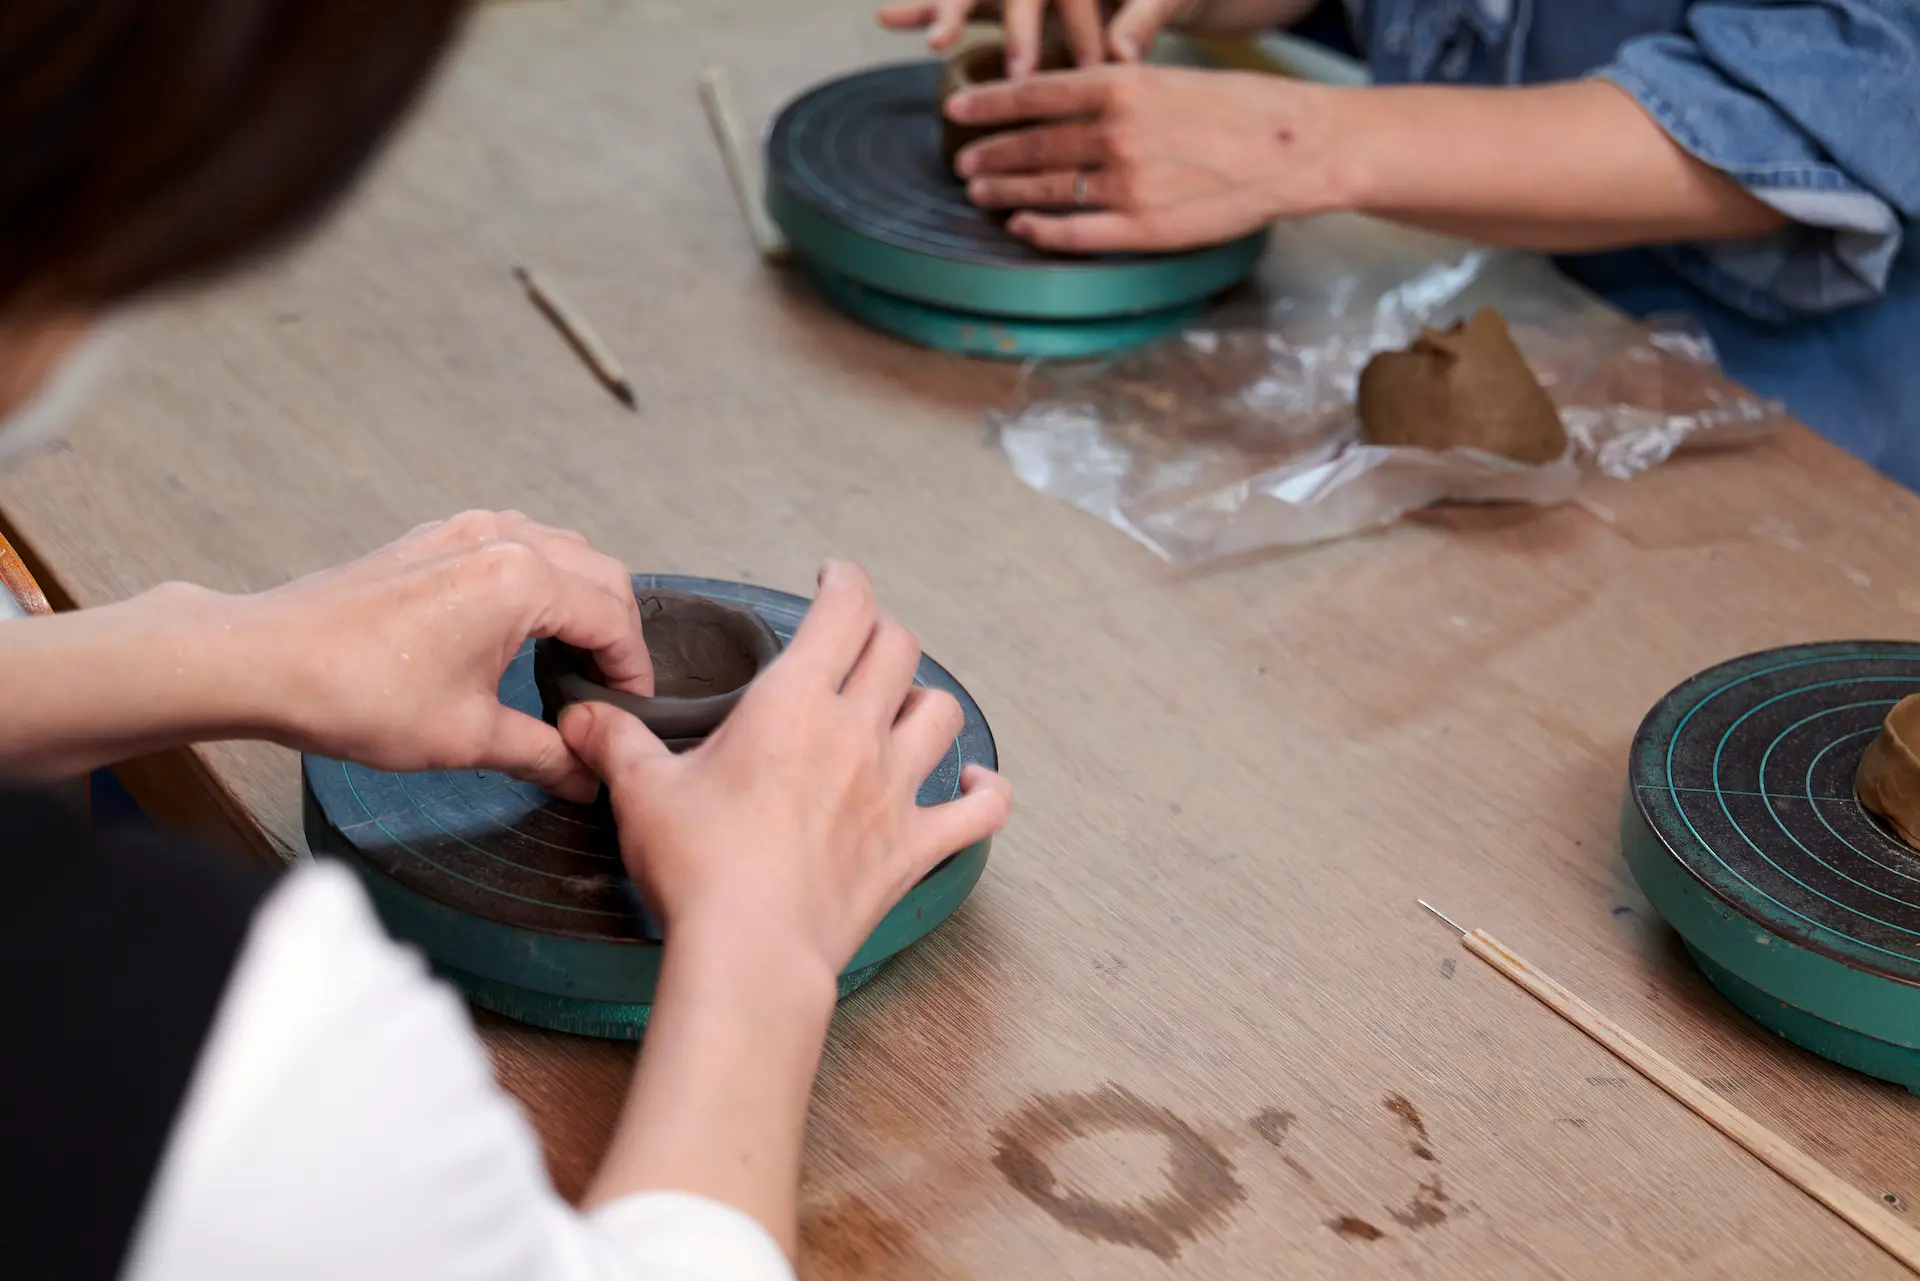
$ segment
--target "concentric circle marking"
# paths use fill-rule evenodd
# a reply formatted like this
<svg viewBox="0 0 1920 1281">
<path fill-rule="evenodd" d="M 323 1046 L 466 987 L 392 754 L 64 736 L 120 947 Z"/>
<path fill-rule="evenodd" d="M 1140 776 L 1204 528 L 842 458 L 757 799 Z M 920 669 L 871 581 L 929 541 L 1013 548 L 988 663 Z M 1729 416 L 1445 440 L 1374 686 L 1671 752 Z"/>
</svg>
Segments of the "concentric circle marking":
<svg viewBox="0 0 1920 1281">
<path fill-rule="evenodd" d="M 1634 743 L 1631 774 L 1635 802 L 1651 831 L 1699 885 L 1770 934 L 1858 969 L 1910 984 L 1920 984 L 1920 859 L 1867 814 L 1853 795 L 1853 777 L 1861 755 L 1895 702 L 1920 688 L 1920 646 L 1891 642 L 1811 646 L 1754 655 L 1708 670 L 1674 690 L 1649 714 Z"/>
</svg>

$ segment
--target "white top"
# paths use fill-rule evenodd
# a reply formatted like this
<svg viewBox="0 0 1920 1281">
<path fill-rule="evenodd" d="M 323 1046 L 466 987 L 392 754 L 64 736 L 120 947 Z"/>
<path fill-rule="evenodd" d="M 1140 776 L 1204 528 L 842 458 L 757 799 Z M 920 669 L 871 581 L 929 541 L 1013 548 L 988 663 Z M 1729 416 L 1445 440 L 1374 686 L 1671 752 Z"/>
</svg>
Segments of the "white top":
<svg viewBox="0 0 1920 1281">
<path fill-rule="evenodd" d="M 289 873 L 258 912 L 205 1046 L 134 1239 L 127 1281 L 279 1281 L 298 1278 L 331 1281 L 792 1281 L 792 1269 L 770 1235 L 743 1212 L 691 1195 L 644 1192 L 581 1214 L 561 1200 L 547 1177 L 536 1137 L 515 1104 L 497 1088 L 462 1001 L 428 973 L 418 955 L 387 938 L 359 884 L 345 868 L 311 861 Z M 137 1046 L 126 1067 L 138 1071 Z"/>
</svg>

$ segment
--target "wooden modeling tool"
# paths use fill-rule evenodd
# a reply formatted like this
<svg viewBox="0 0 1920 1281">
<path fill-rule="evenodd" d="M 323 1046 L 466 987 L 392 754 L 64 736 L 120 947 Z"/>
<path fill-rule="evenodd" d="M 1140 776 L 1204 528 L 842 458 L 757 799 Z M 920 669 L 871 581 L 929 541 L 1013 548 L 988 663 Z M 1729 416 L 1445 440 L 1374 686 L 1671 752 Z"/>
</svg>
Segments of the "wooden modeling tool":
<svg viewBox="0 0 1920 1281">
<path fill-rule="evenodd" d="M 1920 1274 L 1920 1234 L 1886 1210 L 1881 1204 L 1823 1166 L 1778 1135 L 1726 1102 L 1723 1098 L 1480 929 L 1469 931 L 1422 899 L 1419 905 L 1454 929 L 1468 951 L 1479 957 L 1823 1205 L 1836 1213 L 1916 1274 Z"/>
<path fill-rule="evenodd" d="M 698 84 L 701 100 L 750 237 L 758 254 L 769 263 L 783 262 L 789 255 L 788 243 L 767 212 L 758 148 L 749 145 L 741 127 L 724 70 L 713 68 L 703 73 Z"/>
<path fill-rule="evenodd" d="M 590 324 L 547 282 L 522 264 L 514 263 L 512 271 L 536 305 L 562 333 L 589 367 L 621 403 L 638 413 L 638 402 L 630 382 L 616 360 Z"/>
</svg>

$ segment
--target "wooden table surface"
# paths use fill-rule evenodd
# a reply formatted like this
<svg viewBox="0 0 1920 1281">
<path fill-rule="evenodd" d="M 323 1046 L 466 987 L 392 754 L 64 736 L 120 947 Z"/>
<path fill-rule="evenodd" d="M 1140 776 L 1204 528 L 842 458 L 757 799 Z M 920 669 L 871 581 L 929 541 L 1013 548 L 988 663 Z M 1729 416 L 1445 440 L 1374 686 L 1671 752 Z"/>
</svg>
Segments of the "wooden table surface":
<svg viewBox="0 0 1920 1281">
<path fill-rule="evenodd" d="M 822 556 L 850 554 L 987 710 L 1020 802 L 979 889 L 955 919 L 844 1006 L 818 1089 L 803 1196 L 806 1276 L 921 1278 L 1899 1276 L 1896 1266 L 1835 1219 L 1462 951 L 1416 896 L 1490 931 L 1874 1196 L 1920 1199 L 1920 1107 L 1906 1094 L 1801 1054 L 1741 1019 L 1709 990 L 1632 885 L 1616 846 L 1626 753 L 1636 722 L 1664 690 L 1707 664 L 1756 647 L 1826 638 L 1912 634 L 1920 622 L 1920 504 L 1798 429 L 1748 453 L 1690 459 L 1560 509 L 1437 516 L 1322 549 L 1176 573 L 1100 523 L 1019 486 L 987 435 L 981 411 L 1011 395 L 1013 371 L 911 349 L 858 329 L 752 259 L 693 89 L 702 66 L 725 62 L 753 120 L 802 85 L 912 48 L 873 31 L 859 3 L 637 2 L 491 7 L 427 111 L 342 220 L 293 260 L 214 298 L 161 306 L 133 323 L 126 369 L 69 441 L 0 481 L 0 511 L 57 599 L 90 606 L 181 576 L 231 591 L 264 588 L 466 506 L 515 507 L 579 529 L 632 565 L 807 590 Z M 562 1191 L 580 1189 L 614 1116 L 633 1050 L 480 1020 L 503 1079 L 541 1128 Z M 277 854 L 302 847 L 295 757 L 258 745 L 222 745 L 134 770 L 149 800 Z M 624 357 L 646 410 L 631 416 L 585 373 L 507 274 L 520 255 L 554 278 Z"/>
</svg>

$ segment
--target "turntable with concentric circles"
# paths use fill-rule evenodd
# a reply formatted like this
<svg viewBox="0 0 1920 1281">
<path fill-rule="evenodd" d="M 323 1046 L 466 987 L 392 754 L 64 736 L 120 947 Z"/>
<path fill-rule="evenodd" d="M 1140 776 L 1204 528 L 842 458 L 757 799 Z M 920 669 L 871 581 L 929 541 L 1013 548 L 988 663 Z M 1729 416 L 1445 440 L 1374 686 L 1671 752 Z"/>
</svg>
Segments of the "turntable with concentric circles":
<svg viewBox="0 0 1920 1281">
<path fill-rule="evenodd" d="M 779 113 L 766 138 L 766 202 L 769 213 L 827 299 L 860 320 L 921 345 L 996 358 L 1074 358 L 1107 353 L 1177 331 L 1198 316 L 1207 300 L 1251 274 L 1266 243 L 1264 231 L 1219 246 L 1162 255 L 1061 256 L 1040 251 L 1008 233 L 1000 216 L 973 206 L 942 154 L 938 93 L 941 63 L 920 61 L 875 68 L 828 82 L 796 98 Z"/>
<path fill-rule="evenodd" d="M 1920 1093 L 1920 857 L 1860 804 L 1853 789 L 1859 761 L 1895 702 L 1920 690 L 1920 645 L 1903 642 L 1835 642 L 1764 651 L 1713 667 L 1672 690 L 1647 716 L 1633 742 L 1622 842 L 1631 872 L 1657 911 L 1676 929 L 1704 973 L 1735 1006 L 1771 1030 L 1824 1057 Z"/>
<path fill-rule="evenodd" d="M 662 949 L 662 933 L 622 864 L 610 811 L 604 804 L 576 805 L 492 771 L 462 770 L 396 774 L 308 754 L 302 768 L 306 835 L 316 856 L 340 858 L 360 877 L 389 931 L 416 946 L 477 1005 L 540 1026 L 603 1038 L 639 1039 L 647 1020 Z M 991 842 L 984 840 L 952 855 L 925 876 L 883 920 L 840 976 L 842 997 L 872 978 L 886 962 L 936 928 L 966 899 L 984 871 Z M 976 702 L 942 666 L 923 657 L 915 683 L 954 694 L 963 711 L 963 727 L 954 745 L 919 790 L 918 803 L 931 806 L 958 797 L 963 767 L 998 764 L 992 735 Z M 660 575 L 634 575 L 634 587 L 695 593 L 749 606 L 787 643 L 807 609 L 806 599 L 744 584 Z M 541 713 L 530 641 L 509 665 L 499 686 L 502 702 L 537 718 Z"/>
</svg>

